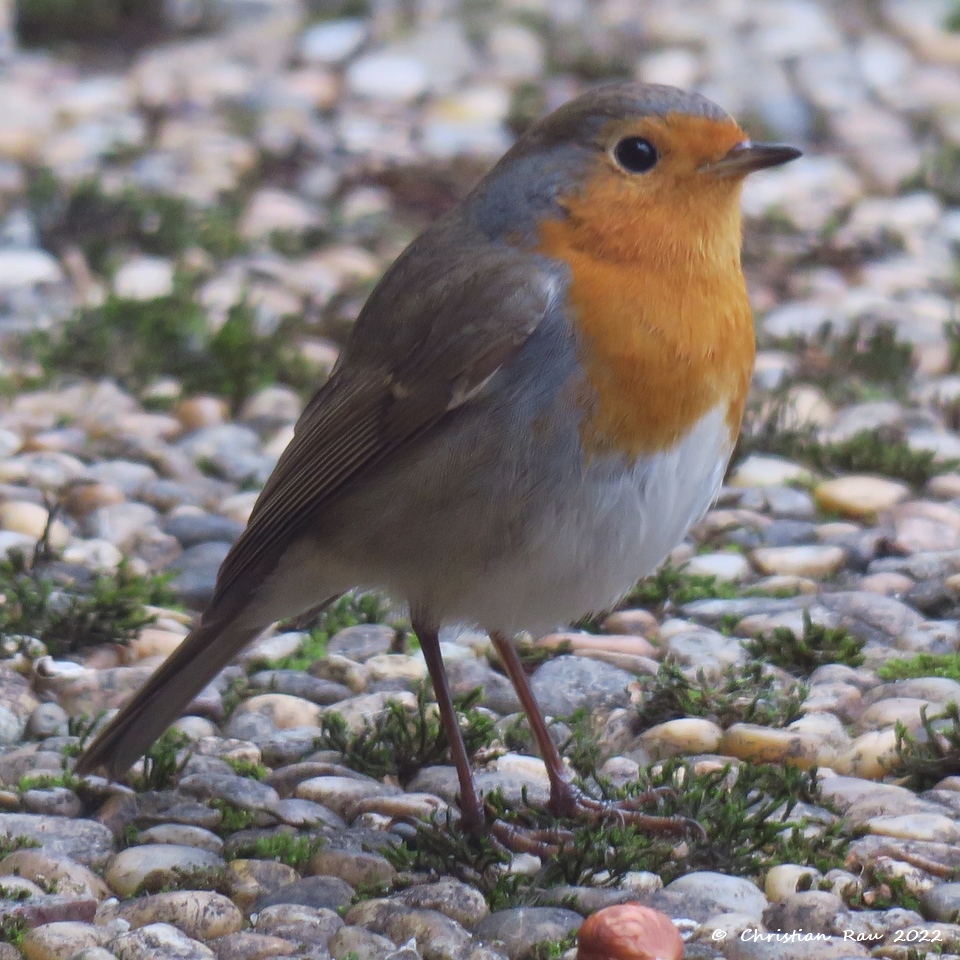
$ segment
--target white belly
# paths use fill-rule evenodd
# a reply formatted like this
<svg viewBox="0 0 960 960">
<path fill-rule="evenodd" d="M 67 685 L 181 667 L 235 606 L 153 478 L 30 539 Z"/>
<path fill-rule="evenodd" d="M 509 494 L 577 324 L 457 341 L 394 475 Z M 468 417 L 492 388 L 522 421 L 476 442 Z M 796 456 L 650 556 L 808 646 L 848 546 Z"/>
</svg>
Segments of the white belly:
<svg viewBox="0 0 960 960">
<path fill-rule="evenodd" d="M 724 410 L 710 412 L 675 449 L 643 459 L 631 468 L 612 472 L 606 464 L 588 470 L 583 482 L 572 490 L 569 498 L 556 501 L 540 513 L 541 521 L 523 551 L 498 563 L 475 580 L 472 591 L 444 598 L 448 617 L 513 634 L 522 629 L 537 633 L 571 622 L 587 614 L 610 608 L 642 577 L 652 572 L 682 539 L 692 524 L 702 517 L 717 496 L 732 446 Z"/>
</svg>

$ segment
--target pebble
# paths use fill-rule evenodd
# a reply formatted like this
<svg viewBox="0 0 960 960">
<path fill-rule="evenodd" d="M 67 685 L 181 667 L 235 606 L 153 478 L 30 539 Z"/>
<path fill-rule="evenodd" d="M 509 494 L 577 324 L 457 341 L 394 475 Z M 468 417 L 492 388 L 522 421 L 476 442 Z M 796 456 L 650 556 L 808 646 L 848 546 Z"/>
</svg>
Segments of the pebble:
<svg viewBox="0 0 960 960">
<path fill-rule="evenodd" d="M 692 558 L 685 566 L 685 572 L 692 576 L 702 576 L 713 577 L 722 582 L 738 582 L 747 578 L 750 573 L 750 566 L 746 558 L 739 554 L 725 553 L 702 554 Z"/>
<path fill-rule="evenodd" d="M 261 933 L 293 940 L 305 944 L 325 946 L 336 932 L 343 928 L 344 920 L 331 910 L 311 907 L 299 904 L 280 904 L 265 907 L 259 911 L 255 923 L 255 930 Z"/>
<path fill-rule="evenodd" d="M 396 948 L 392 941 L 373 932 L 360 927 L 345 927 L 336 932 L 327 944 L 330 954 L 337 960 L 347 960 L 351 955 L 360 960 L 385 960 L 388 955 L 393 954 Z"/>
<path fill-rule="evenodd" d="M 201 873 L 222 869 L 224 862 L 218 855 L 203 849 L 173 844 L 149 844 L 129 848 L 118 853 L 113 857 L 104 873 L 104 878 L 114 892 L 122 896 L 131 896 L 147 883 L 156 888 L 174 883 L 182 874 Z"/>
<path fill-rule="evenodd" d="M 331 776 L 310 778 L 302 782 L 296 787 L 296 797 L 310 800 L 329 808 L 350 823 L 356 815 L 358 803 L 373 797 L 395 796 L 403 792 L 398 788 L 370 780 L 359 780 L 347 777 Z"/>
<path fill-rule="evenodd" d="M 56 960 L 72 958 L 85 948 L 92 947 L 103 947 L 112 937 L 107 930 L 85 923 L 62 921 L 43 924 L 27 931 L 21 945 L 24 956 L 31 960 Z"/>
<path fill-rule="evenodd" d="M 218 893 L 202 890 L 184 890 L 156 894 L 135 899 L 119 905 L 115 909 L 115 915 L 127 923 L 134 929 L 157 923 L 169 923 L 174 925 L 184 934 L 198 940 L 207 940 L 239 931 L 244 923 L 244 917 L 230 899 Z"/>
<path fill-rule="evenodd" d="M 56 284 L 62 281 L 63 275 L 61 268 L 56 259 L 45 251 L 37 249 L 0 249 L 0 293 L 7 293 L 14 290 L 48 284 Z"/>
<path fill-rule="evenodd" d="M 174 576 L 169 585 L 179 601 L 196 609 L 205 606 L 212 598 L 219 569 L 230 548 L 229 544 L 217 541 L 198 544 L 183 551 L 168 568 Z"/>
<path fill-rule="evenodd" d="M 620 706 L 626 706 L 630 701 L 628 689 L 635 679 L 630 673 L 611 665 L 581 657 L 562 656 L 546 661 L 532 676 L 531 685 L 538 702 L 546 715 L 556 717 L 568 717 L 578 709 L 586 707 L 593 711 Z"/>
<path fill-rule="evenodd" d="M 806 769 L 817 764 L 821 744 L 819 738 L 790 730 L 779 730 L 747 723 L 737 723 L 728 728 L 724 733 L 719 746 L 719 753 L 760 763 L 789 764 Z"/>
<path fill-rule="evenodd" d="M 642 734 L 641 741 L 654 760 L 681 754 L 702 754 L 717 753 L 724 738 L 724 731 L 717 724 L 705 719 L 689 717 L 665 722 L 650 728 Z"/>
<path fill-rule="evenodd" d="M 557 907 L 519 907 L 491 913 L 481 920 L 474 930 L 475 936 L 482 941 L 501 943 L 510 960 L 516 960 L 528 954 L 532 947 L 538 943 L 558 940 L 577 930 L 582 922 L 582 917 L 575 912 Z"/>
<path fill-rule="evenodd" d="M 142 256 L 129 260 L 121 265 L 115 274 L 113 283 L 115 295 L 121 298 L 139 301 L 147 301 L 170 295 L 174 288 L 174 263 L 167 258 Z"/>
<path fill-rule="evenodd" d="M 303 61 L 329 66 L 339 65 L 346 61 L 360 49 L 368 36 L 368 26 L 363 20 L 355 18 L 345 18 L 311 25 L 301 34 L 298 51 Z"/>
<path fill-rule="evenodd" d="M 734 486 L 754 488 L 772 486 L 782 486 L 790 483 L 807 482 L 811 477 L 810 471 L 799 465 L 777 457 L 751 455 L 739 464 L 734 471 L 729 482 Z"/>
<path fill-rule="evenodd" d="M 49 522 L 49 513 L 44 507 L 25 501 L 8 501 L 0 504 L 0 528 L 14 533 L 21 534 L 35 541 L 43 535 Z M 70 534 L 66 526 L 60 520 L 55 520 L 50 524 L 49 541 L 53 549 L 62 549 L 69 542 Z"/>
<path fill-rule="evenodd" d="M 45 853 L 42 849 L 21 849 L 9 854 L 0 861 L 0 876 L 17 876 L 27 880 L 55 882 L 59 893 L 64 895 L 102 900 L 110 895 L 109 888 L 100 877 L 87 867 L 62 855 Z"/>
<path fill-rule="evenodd" d="M 397 902 L 403 903 L 413 908 L 437 911 L 469 929 L 475 928 L 490 912 L 486 900 L 477 890 L 460 881 L 451 878 L 447 878 L 438 882 L 412 886 L 396 895 L 393 899 Z"/>
<path fill-rule="evenodd" d="M 772 547 L 759 548 L 751 552 L 751 559 L 760 571 L 766 574 L 822 578 L 832 576 L 841 566 L 846 558 L 846 550 L 836 546 L 807 545 L 806 546 Z"/>
<path fill-rule="evenodd" d="M 356 96 L 402 104 L 412 102 L 427 92 L 430 86 L 430 76 L 427 64 L 416 57 L 387 51 L 379 51 L 363 55 L 352 62 L 347 69 L 345 78 L 349 91 Z"/>
<path fill-rule="evenodd" d="M 37 843 L 44 853 L 53 857 L 66 857 L 89 867 L 100 867 L 113 852 L 114 837 L 107 827 L 92 821 L 81 821 L 66 817 L 36 814 L 0 813 L 0 836 L 26 838 Z"/>
<path fill-rule="evenodd" d="M 371 888 L 390 883 L 396 875 L 396 870 L 387 859 L 377 854 L 363 851 L 326 849 L 320 851 L 311 858 L 308 868 L 308 873 L 313 874 L 340 878 L 353 887 L 361 886 Z"/>
<path fill-rule="evenodd" d="M 823 482 L 815 488 L 815 498 L 821 509 L 836 512 L 848 517 L 859 518 L 869 518 L 888 510 L 909 497 L 911 491 L 908 485 L 880 477 L 870 476 L 851 475 Z"/>
<path fill-rule="evenodd" d="M 206 395 L 194 395 L 180 402 L 175 408 L 175 414 L 184 431 L 194 431 L 202 428 L 220 425 L 226 421 L 229 412 L 229 408 L 224 400 L 218 397 Z"/>
<path fill-rule="evenodd" d="M 107 946 L 117 957 L 127 960 L 189 960 L 215 960 L 215 953 L 207 947 L 168 923 L 158 922 L 119 935 L 109 942 Z"/>
<path fill-rule="evenodd" d="M 766 897 L 752 882 L 744 878 L 728 876 L 718 873 L 704 871 L 688 873 L 671 882 L 651 898 L 650 905 L 662 910 L 669 915 L 682 903 L 683 915 L 702 921 L 721 913 L 737 913 L 760 919 L 768 905 Z"/>
</svg>

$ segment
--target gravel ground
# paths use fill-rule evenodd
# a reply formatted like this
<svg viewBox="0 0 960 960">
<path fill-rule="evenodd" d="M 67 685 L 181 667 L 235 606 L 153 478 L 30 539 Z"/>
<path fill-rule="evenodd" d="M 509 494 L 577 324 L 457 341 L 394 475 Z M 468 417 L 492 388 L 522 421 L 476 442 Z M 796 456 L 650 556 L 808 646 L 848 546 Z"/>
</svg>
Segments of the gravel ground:
<svg viewBox="0 0 960 960">
<path fill-rule="evenodd" d="M 290 0 L 174 2 L 143 37 L 128 25 L 119 44 L 74 43 L 68 17 L 27 49 L 14 38 L 10 3 L 0 7 L 0 547 L 0 914 L 0 960 L 317 957 L 344 960 L 548 960 L 570 950 L 582 918 L 607 905 L 638 900 L 673 917 L 691 958 L 818 958 L 960 956 L 960 595 L 960 32 L 956 0 L 598 0 L 299 4 Z M 306 395 L 322 378 L 373 280 L 422 225 L 464 191 L 528 121 L 597 80 L 629 76 L 703 90 L 759 136 L 803 145 L 805 159 L 749 181 L 745 254 L 761 345 L 745 435 L 719 502 L 665 566 L 616 611 L 523 646 L 536 690 L 570 765 L 597 796 L 673 787 L 649 809 L 696 818 L 707 833 L 663 842 L 609 824 L 576 833 L 545 858 L 469 846 L 455 828 L 455 783 L 423 684 L 427 669 L 400 611 L 378 598 L 353 598 L 316 623 L 263 638 L 201 695 L 170 737 L 120 785 L 69 775 L 79 741 L 179 643 L 286 441 Z M 512 819 L 545 826 L 546 775 L 484 634 L 451 630 L 443 640 L 483 788 Z"/>
</svg>

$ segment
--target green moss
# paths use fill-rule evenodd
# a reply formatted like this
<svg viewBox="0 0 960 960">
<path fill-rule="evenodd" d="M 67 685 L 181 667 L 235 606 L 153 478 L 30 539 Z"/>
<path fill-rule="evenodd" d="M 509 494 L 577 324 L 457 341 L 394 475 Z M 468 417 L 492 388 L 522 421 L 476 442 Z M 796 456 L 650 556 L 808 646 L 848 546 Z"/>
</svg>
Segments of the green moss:
<svg viewBox="0 0 960 960">
<path fill-rule="evenodd" d="M 828 664 L 843 664 L 854 667 L 859 666 L 865 661 L 862 651 L 866 641 L 855 637 L 845 628 L 831 628 L 815 623 L 805 610 L 803 617 L 803 628 L 800 636 L 788 627 L 778 627 L 772 632 L 744 642 L 744 648 L 751 657 L 769 663 L 797 676 L 807 676 L 820 666 Z"/>
<path fill-rule="evenodd" d="M 258 812 L 241 809 L 224 800 L 216 799 L 209 804 L 215 809 L 219 810 L 221 814 L 221 821 L 217 828 L 219 833 L 225 836 L 255 826 L 259 818 Z"/>
<path fill-rule="evenodd" d="M 532 945 L 523 955 L 524 960 L 560 960 L 566 952 L 577 946 L 577 935 L 575 931 L 560 939 L 541 941 Z"/>
<path fill-rule="evenodd" d="M 960 775 L 960 708 L 952 700 L 937 714 L 929 717 L 926 707 L 921 708 L 921 730 L 915 735 L 910 733 L 902 723 L 898 722 L 896 726 L 895 758 L 889 765 L 890 772 L 903 779 L 904 783 L 916 791 L 930 788 L 945 777 Z"/>
<path fill-rule="evenodd" d="M 878 676 L 885 681 L 924 677 L 942 677 L 960 681 L 960 653 L 940 654 L 921 653 L 911 658 L 890 660 L 877 670 Z"/>
<path fill-rule="evenodd" d="M 944 29 L 950 32 L 960 32 L 960 3 L 954 2 L 944 21 Z"/>
<path fill-rule="evenodd" d="M 8 835 L 0 835 L 0 861 L 10 854 L 21 850 L 37 848 L 41 846 L 40 842 L 32 838 L 22 835 L 6 836 Z"/>
<path fill-rule="evenodd" d="M 286 831 L 281 831 L 268 836 L 259 837 L 248 844 L 239 845 L 231 855 L 231 859 L 248 858 L 277 861 L 288 865 L 299 871 L 308 865 L 310 861 L 324 846 L 326 841 L 321 837 L 302 835 Z"/>
<path fill-rule="evenodd" d="M 268 774 L 268 770 L 263 764 L 255 762 L 245 758 L 237 758 L 225 757 L 225 761 L 234 771 L 237 775 L 254 779 L 260 781 L 266 780 Z"/>
<path fill-rule="evenodd" d="M 17 790 L 22 793 L 31 790 L 44 790 L 59 787 L 65 787 L 72 790 L 77 784 L 79 780 L 70 773 L 66 771 L 60 774 L 41 773 L 37 774 L 27 774 L 21 777 L 17 784 Z"/>
<path fill-rule="evenodd" d="M 849 905 L 855 909 L 888 910 L 899 908 L 921 913 L 921 903 L 919 897 L 908 889 L 905 877 L 888 873 L 876 864 L 866 866 L 862 878 L 864 889 L 858 895 L 848 898 Z"/>
<path fill-rule="evenodd" d="M 799 366 L 791 381 L 815 384 L 835 403 L 848 404 L 884 396 L 905 397 L 910 384 L 913 362 L 913 346 L 898 339 L 895 327 L 881 324 L 868 332 L 856 324 L 845 334 L 835 334 L 830 323 L 826 323 L 816 335 L 807 338 L 795 337 L 773 340 L 767 346 L 779 348 L 798 358 Z"/>
<path fill-rule="evenodd" d="M 561 753 L 581 779 L 595 778 L 599 767 L 604 758 L 600 737 L 601 731 L 592 713 L 585 708 L 579 708 L 571 716 L 561 719 L 572 732 L 560 748 Z"/>
<path fill-rule="evenodd" d="M 817 438 L 812 428 L 784 427 L 790 414 L 782 405 L 761 418 L 748 418 L 731 464 L 737 463 L 753 452 L 781 456 L 830 475 L 845 473 L 873 473 L 902 480 L 916 487 L 924 486 L 933 477 L 957 468 L 957 461 L 938 460 L 934 452 L 911 449 L 902 431 L 896 428 L 880 428 L 864 430 L 843 441 L 823 442 Z"/>
<path fill-rule="evenodd" d="M 678 606 L 698 600 L 707 599 L 730 599 L 738 596 L 738 589 L 735 584 L 718 580 L 715 576 L 686 573 L 683 566 L 677 568 L 666 562 L 651 576 L 640 581 L 624 599 L 620 606 L 625 608 L 638 605 L 662 608 L 668 606 Z"/>
<path fill-rule="evenodd" d="M 229 895 L 231 888 L 225 869 L 221 867 L 197 867 L 192 869 L 183 869 L 175 868 L 170 871 L 155 871 L 147 876 L 136 891 L 136 895 L 141 896 L 149 894 L 165 893 L 177 891 L 206 891 Z"/>
<path fill-rule="evenodd" d="M 547 102 L 545 90 L 541 84 L 530 81 L 526 81 L 517 85 L 513 90 L 506 122 L 511 131 L 518 136 L 522 135 L 531 124 L 547 112 Z"/>
<path fill-rule="evenodd" d="M 30 926 L 29 922 L 21 916 L 13 915 L 8 914 L 0 917 L 0 942 L 8 943 L 17 946 L 21 945 Z"/>
<path fill-rule="evenodd" d="M 340 630 L 353 626 L 386 623 L 393 609 L 385 598 L 375 593 L 347 593 L 320 612 L 308 623 L 286 623 L 283 627 L 305 629 L 308 635 L 295 654 L 270 662 L 269 667 L 275 669 L 307 670 L 313 663 L 325 657 L 329 639 Z M 402 631 L 402 624 L 397 627 Z"/>
<path fill-rule="evenodd" d="M 203 346 L 207 333 L 207 319 L 187 281 L 180 277 L 173 293 L 146 301 L 126 299 L 110 294 L 101 306 L 81 309 L 58 330 L 37 341 L 36 348 L 40 361 L 49 374 L 67 373 L 89 378 L 111 377 L 129 389 L 140 390 L 162 375 L 189 379 L 205 362 Z"/>
<path fill-rule="evenodd" d="M 0 899 L 11 901 L 21 901 L 29 899 L 32 895 L 30 889 L 9 887 L 5 886 L 0 881 Z"/>
<path fill-rule="evenodd" d="M 317 748 L 336 750 L 343 755 L 343 763 L 353 769 L 380 780 L 389 775 L 405 786 L 422 768 L 448 762 L 448 741 L 431 698 L 429 685 L 421 684 L 417 696 L 417 708 L 412 712 L 396 701 L 389 702 L 384 713 L 357 733 L 351 732 L 342 716 L 332 711 L 327 711 L 321 719 L 321 733 L 317 740 Z M 494 737 L 494 722 L 489 714 L 476 709 L 482 698 L 482 691 L 478 688 L 465 696 L 457 698 L 455 702 L 465 745 L 471 755 L 492 744 Z"/>
<path fill-rule="evenodd" d="M 222 694 L 222 701 L 225 718 L 231 717 L 239 705 L 245 699 L 250 687 L 249 680 L 245 675 L 232 679 Z"/>
<path fill-rule="evenodd" d="M 90 378 L 110 377 L 132 391 L 141 391 L 163 376 L 179 379 L 186 393 L 213 393 L 227 398 L 234 413 L 254 390 L 281 381 L 302 390 L 310 386 L 311 376 L 295 349 L 293 326 L 300 322 L 293 318 L 269 332 L 260 331 L 253 307 L 246 300 L 232 306 L 223 325 L 213 333 L 189 277 L 177 276 L 173 293 L 146 301 L 127 299 L 110 294 L 100 306 L 81 309 L 58 330 L 36 336 L 31 346 L 50 380 L 65 373 Z"/>
<path fill-rule="evenodd" d="M 370 0 L 307 0 L 306 7 L 307 15 L 311 20 L 320 21 L 350 17 L 367 18 L 370 14 Z"/>
<path fill-rule="evenodd" d="M 272 333 L 261 332 L 258 327 L 255 309 L 244 300 L 230 308 L 225 323 L 207 341 L 203 365 L 196 368 L 184 381 L 187 392 L 211 392 L 227 398 L 234 413 L 238 411 L 247 397 L 259 389 L 277 382 L 284 382 L 299 388 L 308 387 L 311 379 L 309 372 L 291 345 L 291 326 L 295 321 L 280 324 Z"/>
<path fill-rule="evenodd" d="M 518 655 L 527 673 L 532 673 L 545 662 L 556 657 L 572 653 L 573 647 L 571 641 L 563 641 L 552 647 L 537 645 L 525 639 L 521 639 L 516 645 Z M 595 631 L 599 631 L 599 618 L 585 618 L 576 624 L 577 628 Z M 496 666 L 500 664 L 499 658 L 493 649 L 488 655 L 490 662 Z"/>
<path fill-rule="evenodd" d="M 173 598 L 166 585 L 169 578 L 134 575 L 126 563 L 121 563 L 113 573 L 97 573 L 85 582 L 69 578 L 57 567 L 55 554 L 46 552 L 41 546 L 31 559 L 16 551 L 0 561 L 0 594 L 5 598 L 0 608 L 0 650 L 8 654 L 21 650 L 23 638 L 32 637 L 41 640 L 51 655 L 56 657 L 74 653 L 89 646 L 107 643 L 124 643 L 134 638 L 143 627 L 153 622 L 156 617 L 144 607 L 151 605 L 168 605 Z"/>
<path fill-rule="evenodd" d="M 724 728 L 743 722 L 778 728 L 785 727 L 800 717 L 808 689 L 801 683 L 787 684 L 766 672 L 762 663 L 756 662 L 728 667 L 718 681 L 709 681 L 701 669 L 693 681 L 674 663 L 664 662 L 655 677 L 641 679 L 644 691 L 638 711 L 638 724 L 644 730 L 661 723 L 685 717 L 704 717 Z"/>
<path fill-rule="evenodd" d="M 184 752 L 190 741 L 186 735 L 174 729 L 168 729 L 149 747 L 144 757 L 143 775 L 136 779 L 136 789 L 141 792 L 166 789 L 174 784 L 191 756 L 191 751 Z"/>
<path fill-rule="evenodd" d="M 201 207 L 182 197 L 128 188 L 119 192 L 107 192 L 97 180 L 87 180 L 75 185 L 61 184 L 49 171 L 42 169 L 33 172 L 28 183 L 28 201 L 38 225 L 45 246 L 58 251 L 70 246 L 80 247 L 94 272 L 107 273 L 113 261 L 132 247 L 144 253 L 175 258 L 197 246 L 219 262 L 243 252 L 245 245 L 237 229 L 242 205 L 236 196 L 224 197 L 215 207 Z"/>
</svg>

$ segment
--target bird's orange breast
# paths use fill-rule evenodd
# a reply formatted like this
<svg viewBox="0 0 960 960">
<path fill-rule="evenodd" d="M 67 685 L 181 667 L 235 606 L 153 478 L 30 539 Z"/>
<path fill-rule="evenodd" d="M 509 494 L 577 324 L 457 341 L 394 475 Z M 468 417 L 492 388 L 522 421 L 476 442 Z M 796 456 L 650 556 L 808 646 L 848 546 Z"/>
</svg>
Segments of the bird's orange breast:
<svg viewBox="0 0 960 960">
<path fill-rule="evenodd" d="M 580 430 L 584 448 L 591 453 L 619 452 L 633 458 L 670 449 L 706 415 L 720 407 L 733 440 L 740 427 L 755 354 L 753 320 L 740 263 L 739 196 L 735 213 L 693 203 L 687 210 L 651 207 L 633 211 L 615 181 L 602 177 L 565 206 L 570 216 L 541 223 L 538 248 L 545 255 L 564 261 L 571 271 L 568 306 L 580 340 L 580 356 L 588 388 L 580 392 L 585 408 Z"/>
</svg>

